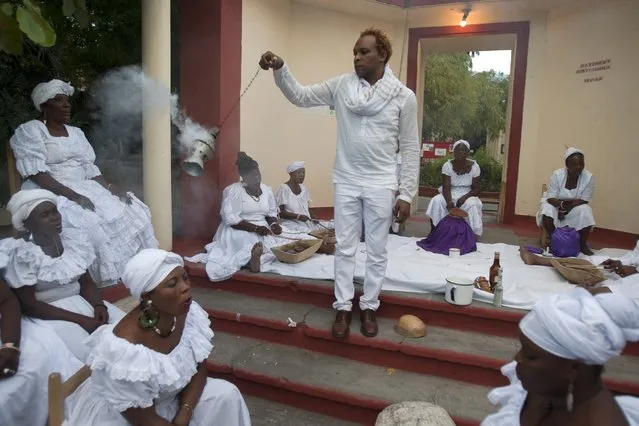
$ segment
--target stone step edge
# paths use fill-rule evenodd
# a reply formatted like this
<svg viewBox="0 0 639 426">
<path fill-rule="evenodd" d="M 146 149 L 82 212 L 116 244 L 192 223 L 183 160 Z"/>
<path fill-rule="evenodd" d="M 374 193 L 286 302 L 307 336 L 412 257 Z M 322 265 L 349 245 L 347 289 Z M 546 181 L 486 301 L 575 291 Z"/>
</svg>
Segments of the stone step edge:
<svg viewBox="0 0 639 426">
<path fill-rule="evenodd" d="M 230 375 L 242 381 L 253 382 L 273 388 L 305 395 L 320 400 L 327 400 L 336 403 L 349 405 L 358 408 L 376 412 L 381 412 L 383 409 L 392 404 L 392 402 L 375 398 L 358 396 L 347 392 L 299 383 L 267 375 L 255 373 L 247 370 L 207 360 L 207 368 L 209 376 L 217 378 L 219 374 Z M 479 421 L 452 416 L 451 417 L 457 426 L 479 426 Z"/>
<path fill-rule="evenodd" d="M 270 342 L 323 353 L 327 355 L 345 357 L 334 351 L 330 351 L 326 348 L 296 341 L 293 333 L 300 333 L 307 338 L 316 339 L 353 347 L 370 348 L 392 353 L 400 353 L 409 357 L 424 358 L 450 364 L 456 364 L 475 369 L 474 374 L 479 374 L 481 378 L 468 382 L 474 384 L 494 387 L 508 385 L 506 378 L 501 375 L 500 370 L 511 359 L 503 359 L 463 353 L 452 350 L 427 348 L 398 343 L 379 338 L 373 339 L 367 338 L 352 330 L 348 339 L 340 341 L 333 339 L 330 331 L 310 326 L 304 322 L 298 322 L 296 327 L 290 327 L 287 322 L 203 307 L 208 314 L 215 320 L 211 327 L 227 333 L 233 333 Z M 609 389 L 617 393 L 631 395 L 639 395 L 639 383 L 604 378 L 604 382 Z M 437 376 L 452 380 L 467 381 L 432 372 L 422 372 L 397 366 L 391 366 L 420 374 Z M 290 334 L 290 338 L 273 339 L 271 334 L 263 333 L 264 328 L 277 332 Z M 233 326 L 233 322 L 238 325 L 245 324 L 256 327 L 255 332 L 248 332 L 245 328 Z M 220 321 L 230 322 L 230 327 L 222 325 Z M 363 358 L 356 360 L 366 363 L 371 363 Z M 379 362 L 379 366 L 390 366 Z"/>
</svg>

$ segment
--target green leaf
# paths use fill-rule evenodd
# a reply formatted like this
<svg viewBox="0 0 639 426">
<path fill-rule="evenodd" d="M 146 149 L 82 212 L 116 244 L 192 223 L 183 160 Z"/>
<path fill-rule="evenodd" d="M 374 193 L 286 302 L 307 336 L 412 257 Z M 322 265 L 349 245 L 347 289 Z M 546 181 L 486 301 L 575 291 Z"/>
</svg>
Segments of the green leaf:
<svg viewBox="0 0 639 426">
<path fill-rule="evenodd" d="M 2 3 L 0 6 L 0 10 L 4 15 L 9 16 L 13 16 L 14 14 L 14 6 L 10 3 Z"/>
<path fill-rule="evenodd" d="M 37 11 L 19 6 L 16 12 L 16 18 L 18 22 L 20 30 L 27 35 L 27 37 L 37 44 L 45 47 L 55 46 L 56 36 L 55 32 L 51 26 Z M 28 0 L 24 0 L 26 5 Z"/>
<path fill-rule="evenodd" d="M 37 4 L 33 2 L 30 0 L 23 0 L 23 3 L 26 8 L 32 11 L 34 11 L 40 14 L 40 9 Z"/>
<path fill-rule="evenodd" d="M 66 17 L 70 17 L 71 16 L 75 13 L 76 9 L 76 7 L 75 0 L 64 0 L 63 3 L 63 13 Z"/>
<path fill-rule="evenodd" d="M 0 50 L 10 54 L 18 55 L 18 54 L 22 53 L 23 43 L 23 37 L 18 25 L 14 18 L 1 14 L 0 15 Z"/>
<path fill-rule="evenodd" d="M 75 5 L 76 9 L 81 10 L 86 10 L 86 4 L 85 0 L 75 0 Z"/>
</svg>

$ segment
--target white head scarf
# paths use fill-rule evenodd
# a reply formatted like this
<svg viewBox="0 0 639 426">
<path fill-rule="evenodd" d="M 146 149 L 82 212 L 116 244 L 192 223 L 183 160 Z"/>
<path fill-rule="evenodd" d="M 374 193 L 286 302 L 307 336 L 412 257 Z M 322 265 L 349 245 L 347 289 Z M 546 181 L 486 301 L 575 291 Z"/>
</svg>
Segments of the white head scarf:
<svg viewBox="0 0 639 426">
<path fill-rule="evenodd" d="M 564 161 L 568 159 L 568 157 L 569 157 L 574 154 L 582 154 L 583 156 L 583 151 L 573 147 L 570 147 L 565 151 L 564 156 Z"/>
<path fill-rule="evenodd" d="M 289 174 L 301 169 L 305 168 L 305 162 L 301 161 L 294 161 L 290 163 L 287 168 L 287 173 L 289 173 Z"/>
<path fill-rule="evenodd" d="M 567 359 L 581 361 L 590 365 L 602 365 L 611 358 L 620 355 L 627 341 L 639 341 L 639 306 L 632 300 L 618 293 L 604 293 L 594 296 L 581 287 L 574 290 L 565 294 L 556 294 L 541 300 L 534 307 L 521 321 L 519 325 L 521 332 L 539 347 L 556 356 Z"/>
<path fill-rule="evenodd" d="M 464 140 L 459 140 L 454 143 L 452 148 L 453 150 L 454 151 L 457 146 L 461 144 L 465 145 L 468 149 L 469 151 L 470 149 L 470 144 L 468 141 Z"/>
<path fill-rule="evenodd" d="M 144 249 L 129 260 L 125 267 L 122 277 L 122 281 L 136 300 L 141 300 L 142 295 L 153 290 L 176 268 L 185 265 L 182 257 L 174 253 L 159 249 Z"/>
<path fill-rule="evenodd" d="M 7 205 L 8 210 L 12 216 L 12 223 L 14 228 L 19 231 L 25 231 L 24 222 L 30 215 L 33 210 L 40 204 L 47 201 L 57 205 L 57 196 L 53 193 L 47 190 L 41 189 L 32 189 L 28 190 L 22 190 L 13 195 Z"/>
<path fill-rule="evenodd" d="M 68 96 L 72 96 L 74 92 L 74 88 L 69 84 L 57 79 L 54 79 L 45 83 L 38 83 L 33 90 L 31 96 L 33 102 L 37 110 L 41 112 L 41 105 L 50 99 L 54 98 L 56 95 L 61 94 Z"/>
</svg>

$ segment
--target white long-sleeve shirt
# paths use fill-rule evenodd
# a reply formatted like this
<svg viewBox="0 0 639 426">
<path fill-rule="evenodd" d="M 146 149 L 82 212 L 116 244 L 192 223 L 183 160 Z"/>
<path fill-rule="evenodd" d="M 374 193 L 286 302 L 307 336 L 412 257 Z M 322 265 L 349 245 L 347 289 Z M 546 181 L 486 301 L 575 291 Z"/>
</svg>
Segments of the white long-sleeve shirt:
<svg viewBox="0 0 639 426">
<path fill-rule="evenodd" d="M 275 82 L 289 101 L 298 107 L 334 106 L 338 126 L 336 155 L 333 173 L 333 183 L 399 190 L 399 199 L 411 203 L 418 190 L 419 160 L 419 149 L 416 95 L 404 85 L 399 92 L 379 114 L 368 116 L 356 114 L 350 111 L 345 104 L 345 84 L 353 84 L 352 74 L 344 74 L 314 85 L 304 86 L 297 82 L 285 63 L 280 69 L 274 71 Z M 401 159 L 399 186 L 397 175 L 397 148 L 399 144 Z M 369 83 L 359 78 L 359 84 L 370 87 Z"/>
</svg>

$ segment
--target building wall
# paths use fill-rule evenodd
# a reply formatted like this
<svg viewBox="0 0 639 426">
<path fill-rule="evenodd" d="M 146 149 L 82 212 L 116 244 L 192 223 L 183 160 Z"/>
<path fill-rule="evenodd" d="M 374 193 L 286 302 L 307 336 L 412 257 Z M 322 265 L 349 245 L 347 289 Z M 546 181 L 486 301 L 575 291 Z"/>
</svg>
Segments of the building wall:
<svg viewBox="0 0 639 426">
<path fill-rule="evenodd" d="M 395 50 L 390 63 L 397 76 L 399 69 L 403 24 L 347 14 L 337 11 L 319 8 L 286 0 L 244 0 L 243 33 L 242 41 L 243 49 L 242 79 L 244 87 L 253 75 L 262 51 L 271 50 L 284 58 L 297 80 L 303 84 L 317 83 L 334 76 L 352 71 L 352 50 L 361 30 L 373 26 L 385 30 L 394 43 Z M 276 86 L 270 71 L 261 74 L 242 102 L 241 148 L 260 163 L 264 182 L 274 188 L 287 179 L 286 166 L 289 162 L 297 160 L 306 161 L 306 183 L 310 188 L 313 207 L 333 206 L 332 170 L 334 161 L 336 140 L 336 121 L 327 108 L 302 109 L 289 104 Z M 404 64 L 402 80 L 405 80 L 406 69 Z"/>
<path fill-rule="evenodd" d="M 539 138 L 535 155 L 537 161 L 532 180 L 537 193 L 552 171 L 564 165 L 562 155 L 567 144 L 585 150 L 586 166 L 596 177 L 596 191 L 592 206 L 599 227 L 639 234 L 639 189 L 637 185 L 636 160 L 639 156 L 637 137 L 639 133 L 639 84 L 636 77 L 639 64 L 637 52 L 639 4 L 636 0 L 608 0 L 604 2 L 586 2 L 551 11 L 548 16 L 546 38 L 546 54 L 539 119 Z M 581 74 L 575 73 L 581 64 L 611 59 L 610 70 Z M 532 214 L 536 210 L 531 198 L 530 204 L 521 206 L 521 213 Z M 583 79 L 603 77 L 602 81 L 585 83 Z"/>
<path fill-rule="evenodd" d="M 636 18 L 639 14 L 639 3 L 635 0 L 599 0 L 576 2 L 546 11 L 533 8 L 528 0 L 510 0 L 506 2 L 475 3 L 468 24 L 523 21 L 530 21 L 530 33 L 516 207 L 516 214 L 533 216 L 538 209 L 541 185 L 546 182 L 552 170 L 561 167 L 564 145 L 577 145 L 586 151 L 587 167 L 597 175 L 597 190 L 593 204 L 599 227 L 638 233 L 639 188 L 635 188 L 633 162 L 639 152 L 639 145 L 633 141 L 639 130 L 636 71 L 639 67 L 639 56 L 634 55 L 639 34 Z M 377 26 L 387 30 L 395 43 L 395 53 L 390 65 L 398 74 L 404 21 L 389 13 L 389 18 L 357 16 L 287 0 L 243 0 L 242 87 L 246 86 L 255 71 L 260 54 L 268 48 L 285 58 L 297 79 L 305 85 L 351 70 L 352 57 L 351 50 L 360 30 L 370 26 Z M 261 163 L 265 183 L 275 187 L 286 179 L 285 166 L 292 160 L 307 160 L 307 182 L 312 192 L 314 206 L 332 206 L 331 170 L 333 165 L 336 133 L 335 120 L 326 109 L 302 110 L 288 104 L 267 73 L 261 73 L 242 102 L 241 147 Z M 410 27 L 458 25 L 462 13 L 452 5 L 411 9 L 408 22 Z M 604 78 L 600 82 L 584 83 L 586 76 L 575 74 L 580 64 L 611 58 L 611 69 L 601 74 Z M 405 80 L 406 62 L 404 58 L 402 79 Z M 423 90 L 418 81 L 418 92 Z"/>
</svg>

